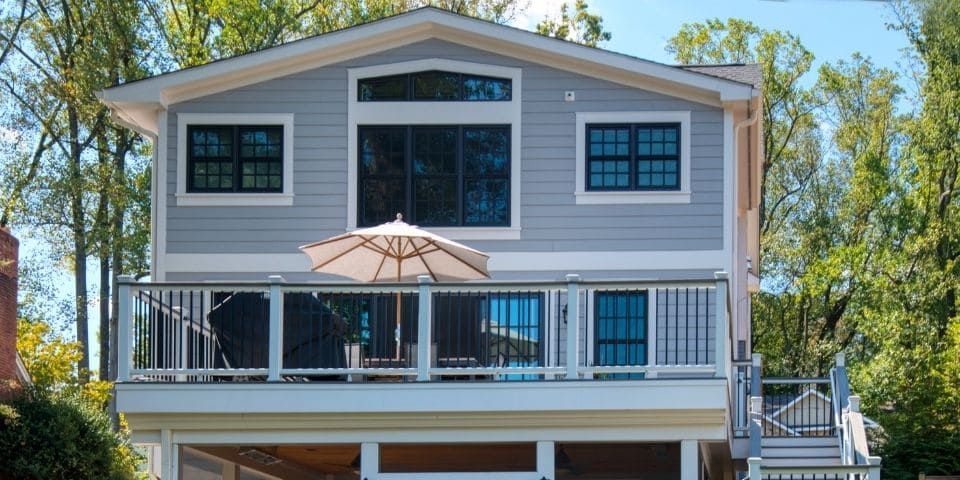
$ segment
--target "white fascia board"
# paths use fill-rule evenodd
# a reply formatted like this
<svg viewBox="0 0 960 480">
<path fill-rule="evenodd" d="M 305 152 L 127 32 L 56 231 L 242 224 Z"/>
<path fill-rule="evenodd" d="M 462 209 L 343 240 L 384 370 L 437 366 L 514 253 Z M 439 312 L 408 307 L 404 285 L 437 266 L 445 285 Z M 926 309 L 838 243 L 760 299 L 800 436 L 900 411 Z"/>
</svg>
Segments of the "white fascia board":
<svg viewBox="0 0 960 480">
<path fill-rule="evenodd" d="M 380 51 L 427 38 L 438 38 L 472 46 L 467 37 L 484 38 L 500 46 L 496 53 L 517 56 L 513 51 L 522 51 L 534 62 L 539 51 L 547 58 L 560 56 L 588 64 L 616 69 L 657 81 L 668 82 L 716 94 L 722 102 L 750 98 L 754 89 L 748 85 L 633 57 L 547 37 L 528 31 L 496 24 L 430 8 L 426 8 L 375 22 L 325 34 L 269 49 L 174 72 L 107 89 L 101 92 L 103 100 L 113 102 L 144 102 L 173 103 L 322 66 L 326 64 Z"/>
<path fill-rule="evenodd" d="M 324 428 L 291 428 L 286 425 L 276 428 L 252 428 L 240 423 L 224 423 L 212 429 L 175 429 L 174 436 L 176 442 L 182 444 L 318 444 L 369 443 L 492 443 L 538 442 L 547 439 L 557 442 L 671 442 L 694 438 L 706 441 L 722 441 L 726 439 L 724 426 L 714 424 L 678 424 L 669 422 L 675 417 L 661 417 L 664 422 L 655 424 L 638 424 L 620 419 L 619 425 L 559 427 L 555 420 L 549 420 L 538 426 L 525 425 L 512 428 L 472 428 L 456 427 L 432 428 L 422 425 L 415 428 L 362 428 L 335 430 Z M 138 416 L 127 416 L 133 431 L 137 431 Z M 479 477 L 475 473 L 473 478 L 491 479 L 486 473 Z M 539 478 L 534 475 L 526 478 Z"/>
<path fill-rule="evenodd" d="M 478 383 L 474 384 L 433 382 L 413 383 L 344 383 L 322 384 L 285 383 L 259 384 L 177 384 L 123 383 L 116 385 L 118 410 L 125 413 L 147 413 L 214 414 L 239 413 L 249 414 L 312 413 L 374 414 L 379 413 L 456 413 L 489 411 L 491 405 L 506 405 L 511 412 L 572 412 L 654 410 L 665 411 L 727 411 L 726 379 L 648 380 L 635 381 L 531 382 Z M 224 398 L 234 399 L 225 404 Z"/>
<path fill-rule="evenodd" d="M 21 383 L 28 385 L 32 385 L 32 380 L 28 371 L 19 354 L 19 352 L 16 356 L 16 372 L 19 379 Z"/>
</svg>

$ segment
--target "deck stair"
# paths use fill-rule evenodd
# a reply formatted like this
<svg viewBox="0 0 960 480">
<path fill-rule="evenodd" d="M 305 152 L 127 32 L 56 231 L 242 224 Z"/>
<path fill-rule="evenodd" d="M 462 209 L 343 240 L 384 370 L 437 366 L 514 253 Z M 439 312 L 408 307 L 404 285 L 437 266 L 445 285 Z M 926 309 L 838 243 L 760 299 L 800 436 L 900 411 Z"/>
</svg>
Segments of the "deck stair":
<svg viewBox="0 0 960 480">
<path fill-rule="evenodd" d="M 819 436 L 815 437 L 764 437 L 761 442 L 761 466 L 767 467 L 798 466 L 842 465 L 841 453 L 837 438 L 833 436 Z"/>
<path fill-rule="evenodd" d="M 760 358 L 755 356 L 751 371 L 749 476 L 750 480 L 880 480 L 880 458 L 869 454 L 862 414 L 859 410 L 860 398 L 850 394 L 843 355 L 838 353 L 836 366 L 832 369 L 829 379 L 761 379 Z M 764 392 L 764 385 L 771 387 L 773 394 Z M 793 393 L 788 392 L 792 386 L 798 387 Z"/>
</svg>

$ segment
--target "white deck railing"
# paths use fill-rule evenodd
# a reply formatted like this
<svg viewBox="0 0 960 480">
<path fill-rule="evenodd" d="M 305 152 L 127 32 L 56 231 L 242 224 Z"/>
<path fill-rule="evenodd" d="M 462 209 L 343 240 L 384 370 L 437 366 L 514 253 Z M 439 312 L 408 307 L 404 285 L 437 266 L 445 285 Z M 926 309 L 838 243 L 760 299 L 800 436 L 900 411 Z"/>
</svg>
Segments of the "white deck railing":
<svg viewBox="0 0 960 480">
<path fill-rule="evenodd" d="M 434 283 L 423 277 L 419 284 L 293 284 L 272 276 L 268 282 L 213 283 L 205 282 L 138 283 L 127 277 L 120 277 L 119 382 L 144 380 L 180 382 L 247 381 L 395 379 L 425 381 L 464 379 L 513 380 L 656 378 L 670 377 L 727 378 L 731 374 L 729 303 L 724 273 L 714 279 L 694 281 L 585 281 L 572 274 L 563 282 L 475 282 L 460 284 Z"/>
</svg>

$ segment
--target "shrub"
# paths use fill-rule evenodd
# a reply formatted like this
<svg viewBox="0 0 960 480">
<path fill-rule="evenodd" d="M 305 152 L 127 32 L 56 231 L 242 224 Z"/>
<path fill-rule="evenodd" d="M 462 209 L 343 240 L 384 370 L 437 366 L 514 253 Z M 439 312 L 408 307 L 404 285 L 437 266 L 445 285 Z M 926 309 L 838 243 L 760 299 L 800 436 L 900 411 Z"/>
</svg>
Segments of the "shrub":
<svg viewBox="0 0 960 480">
<path fill-rule="evenodd" d="M 0 479 L 71 479 L 75 480 L 96 479 L 132 479 L 139 460 L 125 437 L 113 431 L 108 416 L 77 396 L 54 396 L 34 390 L 25 393 L 0 405 L 0 456 L 4 459 L 0 464 Z"/>
</svg>

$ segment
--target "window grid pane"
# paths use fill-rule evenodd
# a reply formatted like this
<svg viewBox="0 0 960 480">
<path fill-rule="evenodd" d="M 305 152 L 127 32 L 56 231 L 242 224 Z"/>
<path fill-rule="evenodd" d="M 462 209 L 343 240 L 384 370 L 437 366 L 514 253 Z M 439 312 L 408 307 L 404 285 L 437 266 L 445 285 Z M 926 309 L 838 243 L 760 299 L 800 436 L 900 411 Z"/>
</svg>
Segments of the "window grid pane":
<svg viewBox="0 0 960 480">
<path fill-rule="evenodd" d="M 240 127 L 239 132 L 239 159 L 241 180 L 240 185 L 240 190 L 259 191 L 280 191 L 282 187 L 282 128 L 276 127 Z"/>
<path fill-rule="evenodd" d="M 674 125 L 659 125 L 657 126 L 637 126 L 636 131 L 636 184 L 638 189 L 674 189 L 679 188 L 679 127 Z"/>
<path fill-rule="evenodd" d="M 412 75 L 413 87 L 413 100 L 447 101 L 460 99 L 460 90 L 461 80 L 460 75 L 456 73 L 435 71 L 433 72 L 423 72 Z"/>
<path fill-rule="evenodd" d="M 233 127 L 205 126 L 191 126 L 188 130 L 189 139 L 190 191 L 231 191 L 233 187 Z"/>
<path fill-rule="evenodd" d="M 495 78 L 464 75 L 463 80 L 463 100 L 468 101 L 510 101 L 512 93 L 512 80 Z"/>
<path fill-rule="evenodd" d="M 358 101 L 402 101 L 407 99 L 407 75 L 404 75 L 363 79 L 358 81 Z"/>
<path fill-rule="evenodd" d="M 509 207 L 510 137 L 508 129 L 501 127 L 471 127 L 463 129 L 464 188 L 463 197 L 464 211 L 463 224 L 476 226 L 489 225 L 509 225 Z"/>
<path fill-rule="evenodd" d="M 393 220 L 397 213 L 407 213 L 406 201 L 405 172 L 406 139 L 407 131 L 406 127 L 367 127 L 359 129 L 358 139 L 359 143 L 359 201 L 358 224 L 363 225 L 374 225 Z"/>
<path fill-rule="evenodd" d="M 588 127 L 588 166 L 588 184 L 591 189 L 621 190 L 630 188 L 630 128 L 625 126 Z"/>
</svg>

